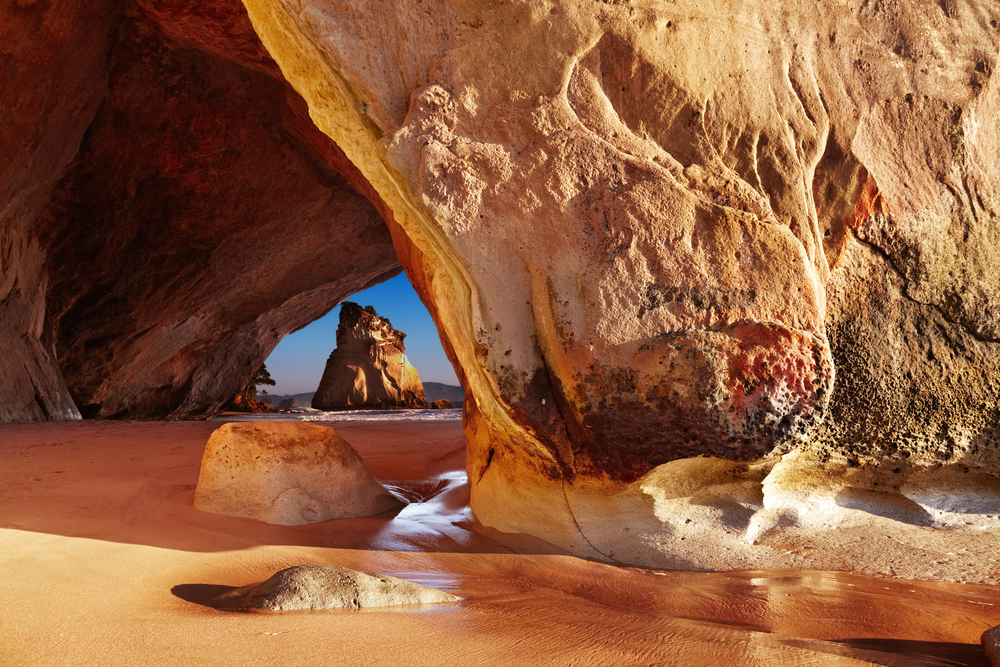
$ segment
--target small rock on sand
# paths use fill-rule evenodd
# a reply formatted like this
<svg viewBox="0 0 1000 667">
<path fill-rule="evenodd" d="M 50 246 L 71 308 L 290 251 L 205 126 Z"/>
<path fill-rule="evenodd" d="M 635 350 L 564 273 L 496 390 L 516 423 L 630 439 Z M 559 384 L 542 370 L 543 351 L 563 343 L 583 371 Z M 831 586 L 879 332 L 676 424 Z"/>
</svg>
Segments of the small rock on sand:
<svg viewBox="0 0 1000 667">
<path fill-rule="evenodd" d="M 213 599 L 213 606 L 221 609 L 278 611 L 347 608 L 369 608 L 460 601 L 459 597 L 434 589 L 386 575 L 366 573 L 331 565 L 300 565 L 280 571 L 264 582 L 232 590 Z"/>
</svg>

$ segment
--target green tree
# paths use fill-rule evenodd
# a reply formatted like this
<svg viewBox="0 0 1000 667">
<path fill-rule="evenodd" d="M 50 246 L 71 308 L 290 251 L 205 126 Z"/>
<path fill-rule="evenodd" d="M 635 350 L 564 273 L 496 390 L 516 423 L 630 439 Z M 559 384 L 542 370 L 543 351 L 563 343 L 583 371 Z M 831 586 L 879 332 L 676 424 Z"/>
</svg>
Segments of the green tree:
<svg viewBox="0 0 1000 667">
<path fill-rule="evenodd" d="M 257 388 L 260 385 L 275 386 L 276 382 L 271 377 L 265 365 L 262 364 L 246 387 L 241 392 L 240 397 L 244 405 L 249 406 L 256 400 Z M 260 393 L 267 395 L 266 391 Z"/>
</svg>

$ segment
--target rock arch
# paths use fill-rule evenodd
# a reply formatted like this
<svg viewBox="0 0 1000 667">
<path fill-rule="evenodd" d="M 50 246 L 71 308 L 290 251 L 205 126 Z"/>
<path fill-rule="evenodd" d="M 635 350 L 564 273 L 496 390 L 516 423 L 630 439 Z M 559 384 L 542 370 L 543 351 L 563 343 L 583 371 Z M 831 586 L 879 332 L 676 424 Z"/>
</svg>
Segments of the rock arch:
<svg viewBox="0 0 1000 667">
<path fill-rule="evenodd" d="M 986 0 L 943 9 L 938 3 L 785 3 L 780 11 L 754 3 L 470 3 L 436 0 L 396 7 L 336 0 L 244 0 L 264 50 L 235 2 L 194 10 L 185 3 L 100 4 L 72 15 L 16 4 L 5 11 L 15 65 L 0 97 L 17 120 L 0 139 L 5 153 L 0 285 L 6 420 L 71 417 L 76 403 L 95 417 L 191 417 L 211 414 L 245 379 L 217 373 L 237 359 L 251 371 L 280 337 L 402 265 L 433 316 L 464 387 L 474 510 L 482 520 L 501 529 L 530 531 L 581 552 L 608 558 L 606 527 L 588 528 L 583 519 L 652 501 L 645 490 L 661 465 L 702 454 L 750 462 L 770 453 L 794 455 L 841 484 L 897 489 L 936 466 L 994 478 L 1000 471 L 1000 148 L 999 9 Z M 274 281 L 259 272 L 275 231 L 292 232 Z"/>
</svg>

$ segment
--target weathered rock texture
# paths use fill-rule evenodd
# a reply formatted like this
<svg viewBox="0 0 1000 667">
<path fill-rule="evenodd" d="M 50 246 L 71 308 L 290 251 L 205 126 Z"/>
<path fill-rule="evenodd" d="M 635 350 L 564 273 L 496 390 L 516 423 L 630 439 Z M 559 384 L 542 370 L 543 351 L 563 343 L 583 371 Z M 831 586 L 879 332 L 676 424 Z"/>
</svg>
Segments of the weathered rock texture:
<svg viewBox="0 0 1000 667">
<path fill-rule="evenodd" d="M 348 295 L 399 270 L 381 214 L 339 172 L 368 188 L 333 142 L 316 130 L 300 97 L 290 88 L 257 38 L 242 6 L 235 0 L 207 5 L 176 0 L 167 2 L 90 2 L 86 11 L 69 2 L 5 4 L 0 10 L 0 61 L 8 64 L 0 83 L 0 148 L 4 157 L 0 170 L 0 327 L 0 420 L 36 420 L 85 416 L 143 418 L 184 418 L 212 415 L 235 395 L 282 337 L 321 316 Z"/>
<path fill-rule="evenodd" d="M 356 451 L 331 428 L 308 423 L 275 421 L 227 423 L 212 434 L 206 446 L 194 500 L 194 507 L 207 512 L 249 518 L 280 525 L 299 525 L 341 518 L 373 515 L 405 504 L 381 485 L 372 475 Z"/>
<path fill-rule="evenodd" d="M 399 258 L 434 316 L 469 395 L 465 415 L 474 511 L 487 525 L 539 534 L 583 552 L 594 553 L 580 521 L 594 499 L 614 497 L 662 464 L 701 453 L 740 461 L 806 446 L 821 461 L 861 465 L 891 454 L 920 465 L 956 464 L 1000 474 L 996 459 L 1000 292 L 1000 79 L 995 74 L 1000 46 L 1000 7 L 990 0 L 889 2 L 710 2 L 594 3 L 581 1 L 495 4 L 438 0 L 384 9 L 379 3 L 330 0 L 245 0 L 255 27 L 322 129 L 339 144 L 393 211 L 390 225 Z M 867 483 L 885 483 L 894 466 Z"/>
<path fill-rule="evenodd" d="M 339 323 L 336 336 L 337 346 L 328 359 L 321 381 L 312 401 L 312 407 L 324 410 L 366 408 L 428 407 L 417 370 L 406 359 L 404 342 L 405 334 L 393 328 L 388 320 L 377 315 L 373 309 L 364 309 L 354 302 L 344 302 L 341 307 Z"/>
<path fill-rule="evenodd" d="M 264 582 L 236 589 L 214 598 L 213 605 L 221 609 L 283 611 L 313 609 L 355 608 L 372 608 L 460 601 L 460 597 L 387 575 L 361 572 L 331 565 L 301 565 L 281 570 Z"/>
</svg>

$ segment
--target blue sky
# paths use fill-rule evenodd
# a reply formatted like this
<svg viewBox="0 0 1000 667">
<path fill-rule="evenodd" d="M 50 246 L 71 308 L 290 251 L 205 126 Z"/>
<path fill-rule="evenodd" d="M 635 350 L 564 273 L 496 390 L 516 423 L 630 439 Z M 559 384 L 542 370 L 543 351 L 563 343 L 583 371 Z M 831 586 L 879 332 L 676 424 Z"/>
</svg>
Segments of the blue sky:
<svg viewBox="0 0 1000 667">
<path fill-rule="evenodd" d="M 407 334 L 405 344 L 407 357 L 419 373 L 421 380 L 459 385 L 453 369 L 444 352 L 433 321 L 403 272 L 397 277 L 351 296 L 347 300 L 356 302 L 363 306 L 372 305 L 378 314 L 389 319 L 394 328 Z M 273 387 L 261 387 L 271 394 L 283 395 L 316 391 L 327 360 L 336 345 L 336 332 L 339 321 L 340 305 L 327 315 L 297 332 L 285 337 L 266 360 L 267 369 L 277 384 Z"/>
</svg>

